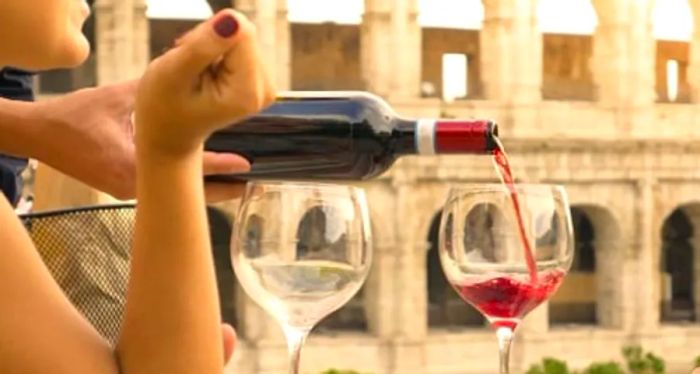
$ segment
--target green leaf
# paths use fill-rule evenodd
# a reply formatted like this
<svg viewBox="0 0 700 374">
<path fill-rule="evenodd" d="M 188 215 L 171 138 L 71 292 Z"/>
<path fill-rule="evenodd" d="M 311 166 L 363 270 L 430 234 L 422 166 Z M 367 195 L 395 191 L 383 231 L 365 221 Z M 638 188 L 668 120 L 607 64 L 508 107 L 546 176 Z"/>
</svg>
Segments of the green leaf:
<svg viewBox="0 0 700 374">
<path fill-rule="evenodd" d="M 537 364 L 535 364 L 531 366 L 526 373 L 527 374 L 545 374 L 544 370 L 541 365 Z"/>
<path fill-rule="evenodd" d="M 543 363 L 544 370 L 545 374 L 569 374 L 569 370 L 567 364 L 563 361 L 552 358 L 544 358 Z"/>
<path fill-rule="evenodd" d="M 623 370 L 619 363 L 615 362 L 605 362 L 603 363 L 594 363 L 592 364 L 584 370 L 583 374 L 624 374 Z"/>
</svg>

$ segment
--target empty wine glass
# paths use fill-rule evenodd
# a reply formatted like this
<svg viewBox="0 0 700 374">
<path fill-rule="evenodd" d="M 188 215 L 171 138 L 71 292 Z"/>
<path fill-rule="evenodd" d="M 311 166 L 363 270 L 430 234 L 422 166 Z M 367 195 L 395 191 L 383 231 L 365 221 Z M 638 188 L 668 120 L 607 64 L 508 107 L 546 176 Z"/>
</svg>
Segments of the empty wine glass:
<svg viewBox="0 0 700 374">
<path fill-rule="evenodd" d="M 496 330 L 500 354 L 500 374 L 507 374 L 510 345 L 514 331 L 523 317 L 553 294 L 560 285 L 572 262 L 574 246 L 571 218 L 566 194 L 563 187 L 550 185 L 514 185 L 515 196 L 504 184 L 484 184 L 452 188 L 442 211 L 439 252 L 442 266 L 449 282 L 461 297 L 482 313 Z"/>
<path fill-rule="evenodd" d="M 286 337 L 290 356 L 290 374 L 298 373 L 301 348 L 310 330 L 323 318 L 349 301 L 366 279 L 370 266 L 372 253 L 369 217 L 364 192 L 360 189 L 346 186 L 290 182 L 249 182 L 238 212 L 231 249 L 233 266 L 237 277 L 245 292 L 280 324 Z"/>
</svg>

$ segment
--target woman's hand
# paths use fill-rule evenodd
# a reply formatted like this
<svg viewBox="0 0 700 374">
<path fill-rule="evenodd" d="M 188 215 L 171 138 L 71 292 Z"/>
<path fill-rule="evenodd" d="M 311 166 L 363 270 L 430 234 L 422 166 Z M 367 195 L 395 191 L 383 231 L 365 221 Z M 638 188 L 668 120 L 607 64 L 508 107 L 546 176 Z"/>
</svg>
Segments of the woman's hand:
<svg viewBox="0 0 700 374">
<path fill-rule="evenodd" d="M 260 110 L 272 102 L 275 94 L 266 69 L 260 58 L 254 27 L 243 15 L 232 10 L 224 10 L 200 25 L 179 40 L 175 47 L 151 63 L 140 83 L 136 101 L 135 118 L 137 153 L 154 151 L 162 155 L 178 157 L 200 149 L 203 141 L 213 131 Z"/>
<path fill-rule="evenodd" d="M 32 157 L 80 181 L 122 200 L 135 198 L 136 189 L 136 163 L 133 128 L 131 117 L 134 107 L 136 92 L 139 81 L 131 81 L 81 90 L 58 97 L 33 103 L 22 103 L 0 99 L 0 131 L 9 126 L 8 135 L 13 130 L 20 131 L 17 135 L 0 138 L 0 144 L 4 141 L 16 150 L 24 149 L 28 152 L 20 155 Z M 241 156 L 231 153 L 204 152 L 202 160 L 203 175 L 222 174 L 245 171 L 249 168 L 249 163 Z M 243 186 L 239 184 L 206 182 L 205 187 L 208 202 L 229 200 L 240 195 Z M 56 184 L 51 176 L 45 179 L 42 175 L 53 175 L 53 171 L 39 171 L 36 188 L 41 191 L 49 192 L 48 196 L 60 194 L 62 190 L 73 188 L 72 184 Z M 15 115 L 26 106 L 27 116 L 22 117 Z M 22 146 L 20 139 L 26 139 L 32 143 Z"/>
</svg>

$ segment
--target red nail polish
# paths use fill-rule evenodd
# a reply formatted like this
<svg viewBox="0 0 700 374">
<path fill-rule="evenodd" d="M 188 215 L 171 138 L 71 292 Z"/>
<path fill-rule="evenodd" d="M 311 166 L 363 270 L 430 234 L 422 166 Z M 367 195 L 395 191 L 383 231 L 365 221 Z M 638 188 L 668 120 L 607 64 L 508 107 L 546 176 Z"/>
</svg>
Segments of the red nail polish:
<svg viewBox="0 0 700 374">
<path fill-rule="evenodd" d="M 214 29 L 218 35 L 224 38 L 228 38 L 234 35 L 237 31 L 239 26 L 237 20 L 230 14 L 226 13 L 219 17 L 214 24 Z"/>
</svg>

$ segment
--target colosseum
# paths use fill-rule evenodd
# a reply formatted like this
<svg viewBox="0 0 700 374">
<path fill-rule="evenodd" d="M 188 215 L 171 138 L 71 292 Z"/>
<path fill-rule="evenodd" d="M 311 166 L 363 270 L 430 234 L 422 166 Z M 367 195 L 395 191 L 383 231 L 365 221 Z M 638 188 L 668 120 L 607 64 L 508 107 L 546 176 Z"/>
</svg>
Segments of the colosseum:
<svg viewBox="0 0 700 374">
<path fill-rule="evenodd" d="M 415 117 L 488 117 L 498 121 L 519 181 L 564 184 L 568 190 L 576 235 L 576 256 L 572 270 L 557 295 L 529 315 L 518 332 L 511 359 L 513 372 L 519 373 L 546 356 L 557 357 L 580 369 L 594 361 L 621 360 L 621 347 L 635 343 L 665 358 L 670 373 L 688 373 L 700 351 L 700 240 L 694 233 L 700 231 L 700 28 L 690 29 L 685 40 L 668 40 L 655 34 L 657 16 L 667 2 L 681 3 L 687 20 L 700 19 L 700 0 L 579 0 L 595 19 L 590 31 L 576 34 L 548 31 L 541 27 L 542 7 L 555 1 L 533 0 L 472 0 L 484 15 L 476 27 L 440 27 L 421 24 L 419 0 L 365 0 L 357 23 L 304 23 L 290 19 L 287 0 L 235 0 L 233 5 L 256 23 L 265 59 L 269 61 L 280 90 L 367 90 L 383 96 L 400 114 Z M 488 157 L 471 156 L 407 157 L 377 180 L 359 183 L 368 193 L 373 222 L 375 254 L 372 273 L 358 296 L 315 329 L 303 352 L 303 373 L 316 374 L 330 368 L 353 369 L 363 373 L 400 374 L 494 373 L 497 367 L 497 347 L 494 332 L 450 290 L 437 263 L 436 219 L 450 184 L 497 181 Z M 97 0 L 86 31 L 95 49 L 87 65 L 74 71 L 50 71 L 38 77 L 40 95 L 48 96 L 91 85 L 104 85 L 139 76 L 150 59 L 158 55 L 177 35 L 195 24 L 196 20 L 148 18 L 145 0 Z M 278 373 L 286 371 L 287 354 L 281 330 L 237 286 L 231 273 L 225 275 L 229 286 L 222 287 L 224 318 L 235 325 L 242 340 L 229 367 L 231 373 Z M 109 198 L 40 165 L 36 181 L 36 208 L 40 209 L 111 202 Z M 231 5 L 230 0 L 210 0 L 214 9 Z M 234 202 L 218 206 L 223 215 L 235 208 Z M 42 183 L 51 185 L 52 193 L 42 194 Z"/>
</svg>

